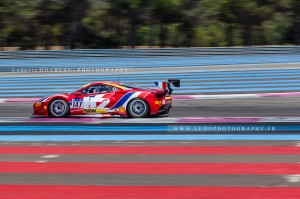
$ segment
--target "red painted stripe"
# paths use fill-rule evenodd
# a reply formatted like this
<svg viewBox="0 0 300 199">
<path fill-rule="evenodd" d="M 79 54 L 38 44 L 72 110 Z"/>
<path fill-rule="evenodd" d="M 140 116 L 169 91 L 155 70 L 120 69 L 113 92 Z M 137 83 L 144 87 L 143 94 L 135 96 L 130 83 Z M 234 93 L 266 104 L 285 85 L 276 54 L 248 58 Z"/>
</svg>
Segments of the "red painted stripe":
<svg viewBox="0 0 300 199">
<path fill-rule="evenodd" d="M 54 173 L 77 174 L 299 174 L 300 170 L 300 164 L 287 163 L 279 164 L 266 164 L 260 163 L 242 164 L 238 163 L 234 164 L 210 163 L 72 163 L 52 162 L 46 163 L 24 162 L 0 162 L 0 173 Z"/>
<path fill-rule="evenodd" d="M 300 147 L 290 146 L 99 146 L 45 146 L 24 146 L 20 147 L 16 146 L 0 146 L 0 154 L 300 154 Z"/>
<path fill-rule="evenodd" d="M 165 90 L 167 89 L 167 83 L 166 82 L 162 82 L 162 89 Z"/>
<path fill-rule="evenodd" d="M 127 199 L 151 199 L 155 198 L 166 199 L 210 199 L 263 199 L 293 199 L 300 198 L 300 188 L 284 187 L 208 187 L 186 186 L 70 186 L 48 185 L 0 185 L 0 198 L 11 199 L 54 199 L 120 199 L 118 198 Z"/>
<path fill-rule="evenodd" d="M 112 96 L 114 94 L 110 93 L 105 93 L 103 97 L 101 98 L 108 98 Z"/>
</svg>

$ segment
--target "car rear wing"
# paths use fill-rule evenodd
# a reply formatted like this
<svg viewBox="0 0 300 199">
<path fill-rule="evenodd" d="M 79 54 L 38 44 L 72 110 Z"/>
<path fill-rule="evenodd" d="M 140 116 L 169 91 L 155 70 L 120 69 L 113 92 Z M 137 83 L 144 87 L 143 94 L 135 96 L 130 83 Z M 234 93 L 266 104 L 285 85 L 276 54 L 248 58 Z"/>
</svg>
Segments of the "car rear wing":
<svg viewBox="0 0 300 199">
<path fill-rule="evenodd" d="M 156 86 L 160 87 L 163 91 L 164 89 L 164 95 L 168 94 L 171 95 L 173 91 L 172 87 L 171 89 L 171 84 L 175 87 L 180 87 L 180 80 L 178 79 L 168 79 L 168 81 L 166 82 L 154 82 Z"/>
</svg>

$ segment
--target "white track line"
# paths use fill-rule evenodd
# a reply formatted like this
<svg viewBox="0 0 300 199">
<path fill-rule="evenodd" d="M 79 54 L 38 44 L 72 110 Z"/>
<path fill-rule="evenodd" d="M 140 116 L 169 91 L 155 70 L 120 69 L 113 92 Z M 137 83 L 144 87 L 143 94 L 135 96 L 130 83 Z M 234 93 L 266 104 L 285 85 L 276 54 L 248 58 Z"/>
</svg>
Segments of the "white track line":
<svg viewBox="0 0 300 199">
<path fill-rule="evenodd" d="M 6 99 L 1 99 L 0 97 L 0 103 L 5 103 L 6 101 Z"/>
<path fill-rule="evenodd" d="M 226 94 L 224 95 L 190 95 L 192 98 L 197 99 L 228 99 L 245 98 L 253 98 L 262 97 L 257 94 Z"/>
<path fill-rule="evenodd" d="M 285 177 L 287 181 L 291 183 L 295 183 L 300 182 L 300 174 L 296 174 L 292 175 L 286 175 Z"/>
</svg>

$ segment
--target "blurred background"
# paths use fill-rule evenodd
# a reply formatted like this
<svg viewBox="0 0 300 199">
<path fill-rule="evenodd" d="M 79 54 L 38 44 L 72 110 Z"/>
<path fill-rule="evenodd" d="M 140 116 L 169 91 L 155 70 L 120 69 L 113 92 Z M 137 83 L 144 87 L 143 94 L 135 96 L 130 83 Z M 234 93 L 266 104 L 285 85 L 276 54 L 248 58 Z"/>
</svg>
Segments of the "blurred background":
<svg viewBox="0 0 300 199">
<path fill-rule="evenodd" d="M 190 47 L 267 45 L 300 45 L 300 0 L 171 0 L 25 0 L 0 0 L 0 49 L 5 50 L 30 49 L 55 49 L 96 48 L 137 47 Z"/>
<path fill-rule="evenodd" d="M 300 133 L 300 45 L 300 4 L 300 0 L 0 0 L 0 199 L 54 199 L 117 199 L 189 198 L 222 199 L 291 199 L 300 198 Z M 169 78 L 181 79 L 181 88 L 174 88 L 172 109 L 167 117 L 140 118 L 136 119 L 122 118 L 44 118 L 32 117 L 33 102 L 51 94 L 67 92 L 93 81 L 111 80 L 135 84 L 139 86 L 154 87 L 153 81 L 165 81 Z"/>
</svg>

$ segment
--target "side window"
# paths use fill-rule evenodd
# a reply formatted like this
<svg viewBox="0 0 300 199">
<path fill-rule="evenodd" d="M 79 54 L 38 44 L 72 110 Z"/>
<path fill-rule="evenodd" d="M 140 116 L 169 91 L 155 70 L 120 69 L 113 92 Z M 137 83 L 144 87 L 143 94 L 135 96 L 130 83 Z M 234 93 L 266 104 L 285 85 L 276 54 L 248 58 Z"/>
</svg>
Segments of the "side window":
<svg viewBox="0 0 300 199">
<path fill-rule="evenodd" d="M 81 91 L 83 95 L 84 94 L 99 94 L 103 93 L 110 92 L 110 86 L 104 85 L 93 85 L 95 86 L 91 86 Z"/>
<path fill-rule="evenodd" d="M 111 88 L 111 92 L 114 92 L 120 90 L 119 88 L 112 86 Z"/>
<path fill-rule="evenodd" d="M 110 86 L 105 85 L 101 85 L 100 88 L 99 86 L 97 92 L 100 93 L 105 93 L 110 92 Z"/>
<path fill-rule="evenodd" d="M 82 94 L 87 94 L 90 89 L 94 87 L 92 86 L 93 87 L 88 87 L 81 91 Z"/>
<path fill-rule="evenodd" d="M 85 95 L 88 94 L 98 94 L 110 92 L 114 92 L 121 89 L 118 88 L 113 86 L 103 85 L 96 85 L 88 87 L 80 92 Z"/>
</svg>

